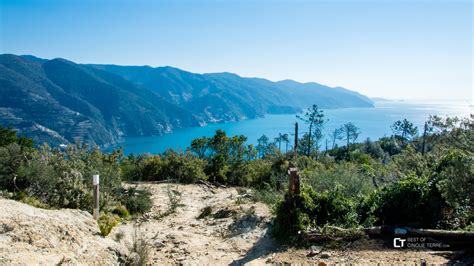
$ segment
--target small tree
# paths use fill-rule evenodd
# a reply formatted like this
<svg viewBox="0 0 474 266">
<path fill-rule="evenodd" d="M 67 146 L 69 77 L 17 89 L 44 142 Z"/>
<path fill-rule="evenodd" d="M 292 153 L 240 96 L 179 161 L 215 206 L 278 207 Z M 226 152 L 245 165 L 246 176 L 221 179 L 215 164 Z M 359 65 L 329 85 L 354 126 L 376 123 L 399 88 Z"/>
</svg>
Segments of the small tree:
<svg viewBox="0 0 474 266">
<path fill-rule="evenodd" d="M 269 146 L 269 139 L 266 135 L 262 135 L 257 141 L 258 144 L 257 144 L 256 148 L 261 158 L 263 158 L 265 155 Z"/>
<path fill-rule="evenodd" d="M 277 138 L 276 136 L 275 140 L 274 138 L 275 143 L 278 143 L 278 150 L 282 151 L 281 150 L 281 144 L 283 140 L 283 136 L 280 132 Z"/>
<path fill-rule="evenodd" d="M 400 138 L 402 142 L 402 145 L 405 145 L 405 141 L 409 140 L 416 136 L 418 132 L 418 128 L 406 119 L 402 120 L 404 121 L 396 121 L 391 127 L 392 131 L 396 137 Z"/>
<path fill-rule="evenodd" d="M 285 133 L 285 134 L 282 135 L 282 140 L 285 144 L 285 153 L 289 152 L 288 151 L 288 146 L 290 141 L 289 139 L 289 135 Z"/>
<path fill-rule="evenodd" d="M 7 145 L 12 143 L 16 143 L 22 147 L 23 148 L 31 148 L 33 147 L 33 143 L 32 139 L 24 137 L 21 137 L 17 136 L 17 132 L 14 129 L 10 128 L 5 128 L 0 125 L 0 147 L 7 146 Z"/>
<path fill-rule="evenodd" d="M 330 135 L 330 136 L 332 139 L 332 149 L 334 149 L 336 144 L 337 139 L 338 140 L 342 140 L 343 136 L 343 133 L 342 128 L 335 128 L 333 132 Z"/>
<path fill-rule="evenodd" d="M 249 162 L 250 161 L 256 158 L 258 154 L 258 152 L 253 144 L 249 144 L 246 148 L 246 155 L 247 153 L 246 158 Z"/>
<path fill-rule="evenodd" d="M 314 139 L 308 137 L 309 133 L 304 133 L 300 140 L 299 138 L 297 150 L 299 154 L 306 154 L 309 149 L 315 145 L 314 143 Z"/>
<path fill-rule="evenodd" d="M 343 135 L 343 139 L 346 141 L 347 145 L 347 155 L 349 155 L 349 152 L 350 144 L 355 142 L 358 137 L 360 133 L 360 131 L 358 127 L 356 126 L 351 122 L 344 124 L 340 129 Z"/>
<path fill-rule="evenodd" d="M 302 116 L 297 115 L 297 117 L 304 122 L 309 125 L 309 132 L 306 137 L 308 138 L 307 143 L 309 144 L 306 152 L 307 156 L 311 156 L 311 150 L 314 144 L 317 146 L 323 135 L 322 131 L 325 123 L 323 111 L 319 109 L 317 105 L 314 104 L 313 106 L 307 109 L 306 113 Z"/>
<path fill-rule="evenodd" d="M 206 157 L 209 144 L 209 138 L 205 137 L 201 137 L 203 138 L 197 138 L 192 140 L 190 150 L 195 153 L 199 158 L 203 159 Z"/>
</svg>

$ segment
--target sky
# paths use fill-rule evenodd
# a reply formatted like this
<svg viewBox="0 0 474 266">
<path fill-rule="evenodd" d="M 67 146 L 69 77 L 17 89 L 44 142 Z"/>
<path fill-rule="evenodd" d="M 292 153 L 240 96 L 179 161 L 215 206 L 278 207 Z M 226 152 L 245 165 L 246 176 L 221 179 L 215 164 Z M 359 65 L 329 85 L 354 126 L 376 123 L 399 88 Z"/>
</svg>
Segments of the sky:
<svg viewBox="0 0 474 266">
<path fill-rule="evenodd" d="M 397 99 L 462 99 L 472 103 L 473 95 L 472 81 L 473 71 L 473 1 L 374 1 L 277 1 L 259 0 L 223 1 L 79 0 L 0 0 L 0 53 L 29 54 L 48 59 L 60 57 L 79 63 L 103 63 L 127 65 L 173 66 L 196 73 L 231 72 L 247 77 L 259 77 L 275 80 L 291 79 L 303 82 L 312 81 L 331 86 L 342 86 L 370 96 Z"/>
</svg>

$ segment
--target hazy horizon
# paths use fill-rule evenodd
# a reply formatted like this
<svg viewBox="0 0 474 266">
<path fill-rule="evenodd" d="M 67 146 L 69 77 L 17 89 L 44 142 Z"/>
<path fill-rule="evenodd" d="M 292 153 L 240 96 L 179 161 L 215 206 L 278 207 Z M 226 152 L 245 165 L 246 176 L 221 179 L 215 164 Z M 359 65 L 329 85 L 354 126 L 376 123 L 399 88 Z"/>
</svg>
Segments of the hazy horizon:
<svg viewBox="0 0 474 266">
<path fill-rule="evenodd" d="M 234 1 L 230 2 L 210 1 L 197 2 L 179 1 L 113 1 L 41 1 L 27 0 L 15 1 L 3 0 L 1 4 L 0 53 L 27 54 L 49 59 L 61 57 L 78 63 L 129 65 L 171 66 L 195 73 L 231 72 L 244 77 L 257 77 L 275 81 L 289 79 L 301 82 L 315 82 L 333 87 L 339 86 L 373 97 L 410 100 L 433 99 L 465 100 L 472 103 L 472 3 L 468 1 L 407 2 L 376 1 L 300 1 L 296 2 L 276 1 Z"/>
</svg>

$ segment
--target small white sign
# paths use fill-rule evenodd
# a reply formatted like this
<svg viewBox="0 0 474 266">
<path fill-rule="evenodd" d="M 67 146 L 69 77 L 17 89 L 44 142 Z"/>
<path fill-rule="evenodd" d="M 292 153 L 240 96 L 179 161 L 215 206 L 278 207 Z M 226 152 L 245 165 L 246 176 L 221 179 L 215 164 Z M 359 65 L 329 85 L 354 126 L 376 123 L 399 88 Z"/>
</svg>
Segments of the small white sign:
<svg viewBox="0 0 474 266">
<path fill-rule="evenodd" d="M 97 174 L 95 175 L 93 175 L 93 185 L 99 185 L 99 175 Z"/>
</svg>

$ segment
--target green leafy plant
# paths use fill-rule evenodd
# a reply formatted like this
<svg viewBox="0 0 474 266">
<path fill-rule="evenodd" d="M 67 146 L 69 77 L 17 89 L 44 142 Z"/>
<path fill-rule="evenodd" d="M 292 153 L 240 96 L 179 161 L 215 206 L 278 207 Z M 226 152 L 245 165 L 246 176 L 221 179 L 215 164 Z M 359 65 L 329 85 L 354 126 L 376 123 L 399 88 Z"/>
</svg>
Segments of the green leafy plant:
<svg viewBox="0 0 474 266">
<path fill-rule="evenodd" d="M 109 235 L 113 228 L 119 224 L 120 222 L 120 217 L 114 214 L 102 214 L 99 218 L 98 223 L 101 235 L 104 237 L 108 235 Z"/>
</svg>

